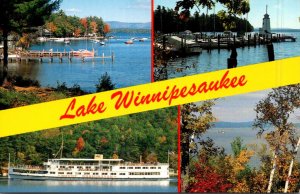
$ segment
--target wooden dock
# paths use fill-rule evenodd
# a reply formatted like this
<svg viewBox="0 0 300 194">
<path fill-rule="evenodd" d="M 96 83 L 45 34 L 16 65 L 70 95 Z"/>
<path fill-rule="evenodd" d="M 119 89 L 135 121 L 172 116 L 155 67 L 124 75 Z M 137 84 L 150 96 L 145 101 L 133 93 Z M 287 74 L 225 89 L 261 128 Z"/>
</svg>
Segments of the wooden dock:
<svg viewBox="0 0 300 194">
<path fill-rule="evenodd" d="M 8 61 L 11 62 L 18 62 L 25 61 L 27 62 L 33 60 L 38 60 L 41 62 L 47 60 L 52 63 L 54 59 L 58 59 L 60 63 L 64 61 L 62 60 L 67 60 L 71 63 L 73 59 L 79 59 L 83 62 L 87 61 L 85 60 L 90 60 L 94 61 L 98 59 L 103 59 L 101 60 L 110 59 L 114 62 L 115 56 L 113 52 L 109 55 L 105 55 L 103 52 L 101 56 L 92 56 L 78 55 L 74 55 L 74 52 L 70 51 L 69 52 L 65 51 L 62 52 L 58 51 L 29 51 L 25 52 L 18 52 L 17 54 L 9 55 L 8 57 Z M 0 63 L 3 59 L 3 56 L 1 57 L 0 58 Z"/>
<path fill-rule="evenodd" d="M 292 36 L 288 35 L 280 34 L 268 34 L 264 35 L 254 34 L 249 34 L 245 36 L 241 36 L 231 35 L 232 36 L 222 34 L 214 35 L 209 36 L 203 33 L 200 34 L 191 34 L 187 35 L 177 34 L 168 34 L 163 36 L 162 40 L 163 48 L 167 48 L 166 43 L 168 42 L 173 50 L 185 50 L 185 46 L 186 47 L 196 46 L 209 51 L 213 49 L 229 49 L 233 46 L 237 48 L 242 47 L 240 48 L 261 45 L 266 45 L 273 42 L 277 43 L 284 42 L 296 42 L 296 38 Z"/>
</svg>

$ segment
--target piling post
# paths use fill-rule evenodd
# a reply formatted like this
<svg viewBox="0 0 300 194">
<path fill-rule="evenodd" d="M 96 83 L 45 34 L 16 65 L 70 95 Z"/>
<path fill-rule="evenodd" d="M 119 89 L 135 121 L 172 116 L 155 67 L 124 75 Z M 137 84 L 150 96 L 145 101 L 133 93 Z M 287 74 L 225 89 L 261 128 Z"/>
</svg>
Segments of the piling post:
<svg viewBox="0 0 300 194">
<path fill-rule="evenodd" d="M 233 39 L 233 43 L 235 47 L 236 45 L 236 36 L 234 34 Z"/>
<path fill-rule="evenodd" d="M 61 64 L 63 60 L 63 55 L 64 54 L 60 53 L 59 57 Z"/>
<path fill-rule="evenodd" d="M 267 48 L 268 52 L 269 61 L 274 61 L 275 59 L 274 51 L 274 47 L 272 43 L 268 43 L 270 44 L 267 44 Z"/>
<path fill-rule="evenodd" d="M 112 53 L 112 57 L 111 55 L 112 61 L 113 63 L 114 61 L 114 56 L 115 58 L 114 53 L 113 51 Z"/>
<path fill-rule="evenodd" d="M 167 36 L 163 35 L 163 50 L 167 49 L 166 48 L 166 37 Z"/>
<path fill-rule="evenodd" d="M 219 33 L 217 39 L 218 37 L 218 51 L 220 54 L 220 35 Z"/>
</svg>

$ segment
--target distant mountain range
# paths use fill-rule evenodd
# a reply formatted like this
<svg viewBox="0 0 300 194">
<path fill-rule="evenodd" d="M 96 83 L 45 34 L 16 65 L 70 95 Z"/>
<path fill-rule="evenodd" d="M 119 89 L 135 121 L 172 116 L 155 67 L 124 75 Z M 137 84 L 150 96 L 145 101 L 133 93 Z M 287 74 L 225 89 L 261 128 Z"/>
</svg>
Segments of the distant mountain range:
<svg viewBox="0 0 300 194">
<path fill-rule="evenodd" d="M 272 32 L 300 32 L 300 29 L 285 28 L 272 28 L 272 30 L 271 28 Z M 254 31 L 257 32 L 259 31 L 259 28 L 255 28 Z"/>
<path fill-rule="evenodd" d="M 151 24 L 150 22 L 144 23 L 131 23 L 115 21 L 106 21 L 106 23 L 108 23 L 110 25 L 111 29 L 151 29 Z"/>
<path fill-rule="evenodd" d="M 214 128 L 252 128 L 253 123 L 252 121 L 246 122 L 225 122 L 219 121 L 221 122 L 215 122 L 214 124 Z M 300 128 L 300 123 L 295 123 L 296 127 Z"/>
</svg>

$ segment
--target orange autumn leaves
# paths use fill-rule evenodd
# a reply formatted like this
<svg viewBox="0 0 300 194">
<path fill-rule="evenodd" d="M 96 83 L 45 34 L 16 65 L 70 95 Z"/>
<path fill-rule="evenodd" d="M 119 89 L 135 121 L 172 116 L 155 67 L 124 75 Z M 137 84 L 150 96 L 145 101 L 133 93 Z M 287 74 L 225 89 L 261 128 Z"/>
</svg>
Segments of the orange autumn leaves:
<svg viewBox="0 0 300 194">
<path fill-rule="evenodd" d="M 74 156 L 76 156 L 80 151 L 84 149 L 85 143 L 83 138 L 81 137 L 79 137 L 76 143 L 76 145 L 72 154 Z"/>
</svg>

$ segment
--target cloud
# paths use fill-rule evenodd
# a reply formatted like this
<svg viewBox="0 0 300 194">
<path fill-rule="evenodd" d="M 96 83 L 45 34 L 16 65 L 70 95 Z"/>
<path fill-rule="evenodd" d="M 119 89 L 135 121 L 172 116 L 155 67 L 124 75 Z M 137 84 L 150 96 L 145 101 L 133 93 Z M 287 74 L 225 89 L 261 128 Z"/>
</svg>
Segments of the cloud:
<svg viewBox="0 0 300 194">
<path fill-rule="evenodd" d="M 65 9 L 65 12 L 80 13 L 81 11 L 82 10 L 75 8 L 67 8 L 69 9 Z"/>
</svg>

